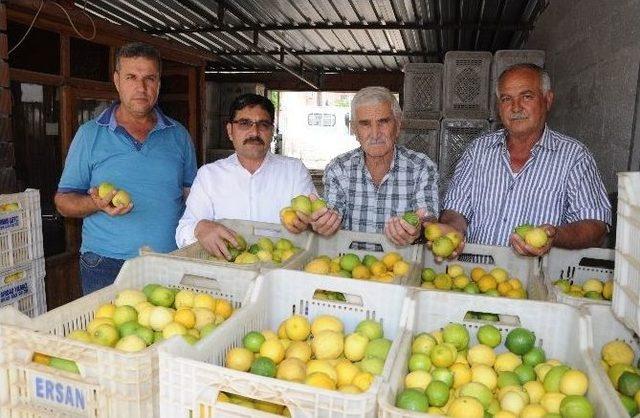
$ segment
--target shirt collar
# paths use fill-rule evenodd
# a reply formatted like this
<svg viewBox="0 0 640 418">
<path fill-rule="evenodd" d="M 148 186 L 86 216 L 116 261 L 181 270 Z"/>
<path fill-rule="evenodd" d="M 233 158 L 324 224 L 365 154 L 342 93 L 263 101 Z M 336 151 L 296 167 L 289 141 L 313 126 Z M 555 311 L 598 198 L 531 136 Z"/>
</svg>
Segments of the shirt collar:
<svg viewBox="0 0 640 418">
<path fill-rule="evenodd" d="M 120 101 L 115 101 L 100 114 L 96 122 L 99 125 L 107 127 L 114 132 L 118 125 L 115 115 L 117 107 L 120 105 Z M 175 123 L 164 114 L 156 104 L 153 109 L 156 115 L 156 124 L 153 130 L 157 130 L 175 126 Z"/>
<path fill-rule="evenodd" d="M 398 161 L 400 157 L 398 151 L 398 146 L 394 144 L 393 157 L 393 158 L 389 169 L 387 173 L 388 174 L 394 171 L 398 165 Z M 362 147 L 360 147 L 359 146 L 357 156 L 358 154 L 359 159 L 358 163 L 361 168 L 365 168 L 365 156 Z"/>
<path fill-rule="evenodd" d="M 265 156 L 263 161 L 259 168 L 252 174 L 256 174 L 262 170 L 273 158 L 273 154 L 269 151 L 268 151 Z M 246 170 L 242 165 L 239 160 L 237 155 L 238 154 L 234 152 L 231 156 L 230 158 L 230 162 L 234 165 L 235 165 L 245 170 Z"/>
<path fill-rule="evenodd" d="M 546 123 L 543 132 L 540 138 L 533 147 L 538 147 L 546 148 L 550 150 L 555 150 L 557 147 L 557 142 L 553 135 L 551 134 L 551 130 L 549 129 Z M 492 138 L 487 145 L 488 148 L 497 146 L 502 145 L 506 146 L 506 129 L 502 129 L 495 132 Z"/>
</svg>

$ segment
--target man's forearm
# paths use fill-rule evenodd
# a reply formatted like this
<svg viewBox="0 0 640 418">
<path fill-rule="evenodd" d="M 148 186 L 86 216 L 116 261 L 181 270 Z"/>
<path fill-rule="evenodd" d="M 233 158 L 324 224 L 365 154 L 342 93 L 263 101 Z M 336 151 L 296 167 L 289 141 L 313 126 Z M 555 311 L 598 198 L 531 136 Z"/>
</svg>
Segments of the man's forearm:
<svg viewBox="0 0 640 418">
<path fill-rule="evenodd" d="M 602 244 L 607 232 L 607 228 L 604 222 L 596 220 L 584 220 L 575 222 L 557 227 L 556 234 L 553 242 L 553 246 L 568 249 L 580 249 L 592 247 L 598 247 Z"/>
<path fill-rule="evenodd" d="M 77 193 L 56 193 L 55 198 L 54 199 L 57 211 L 62 215 L 66 217 L 79 218 L 83 218 L 99 211 L 100 210 L 90 196 Z"/>
<path fill-rule="evenodd" d="M 466 235 L 467 226 L 467 222 L 465 218 L 459 213 L 455 211 L 449 210 L 444 210 L 440 217 L 440 222 L 448 225 L 454 228 L 460 232 L 464 235 Z"/>
</svg>

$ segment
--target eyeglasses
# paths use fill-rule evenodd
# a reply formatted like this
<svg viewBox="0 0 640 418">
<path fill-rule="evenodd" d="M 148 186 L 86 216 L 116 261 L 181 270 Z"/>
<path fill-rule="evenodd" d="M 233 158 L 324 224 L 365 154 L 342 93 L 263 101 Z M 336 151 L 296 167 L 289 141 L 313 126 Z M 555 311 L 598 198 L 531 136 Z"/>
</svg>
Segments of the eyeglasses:
<svg viewBox="0 0 640 418">
<path fill-rule="evenodd" d="M 230 123 L 237 125 L 240 130 L 245 131 L 252 129 L 254 125 L 257 126 L 260 131 L 268 131 L 273 128 L 273 124 L 271 121 L 263 120 L 253 121 L 249 119 L 241 119 L 230 121 Z"/>
</svg>

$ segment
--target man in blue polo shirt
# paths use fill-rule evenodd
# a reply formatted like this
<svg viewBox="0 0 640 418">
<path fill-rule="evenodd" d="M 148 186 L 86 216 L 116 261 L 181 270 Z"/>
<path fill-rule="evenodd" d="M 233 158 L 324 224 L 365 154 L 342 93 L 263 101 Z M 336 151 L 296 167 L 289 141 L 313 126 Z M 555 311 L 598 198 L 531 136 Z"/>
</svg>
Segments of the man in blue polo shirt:
<svg viewBox="0 0 640 418">
<path fill-rule="evenodd" d="M 158 252 L 169 252 L 176 248 L 174 234 L 184 208 L 185 197 L 195 177 L 197 168 L 194 147 L 188 133 L 182 125 L 164 115 L 156 105 L 160 84 L 161 60 L 157 49 L 145 44 L 131 43 L 122 47 L 116 55 L 116 69 L 112 78 L 120 98 L 97 118 L 82 125 L 78 130 L 71 144 L 55 198 L 56 207 L 63 216 L 83 218 L 80 270 L 83 293 L 87 294 L 113 283 L 124 261 L 137 255 L 141 246 L 148 246 Z M 128 205 L 114 206 L 112 199 L 118 189 L 125 190 L 132 200 Z M 98 186 L 104 182 L 111 183 L 117 188 L 102 198 L 98 195 Z"/>
</svg>

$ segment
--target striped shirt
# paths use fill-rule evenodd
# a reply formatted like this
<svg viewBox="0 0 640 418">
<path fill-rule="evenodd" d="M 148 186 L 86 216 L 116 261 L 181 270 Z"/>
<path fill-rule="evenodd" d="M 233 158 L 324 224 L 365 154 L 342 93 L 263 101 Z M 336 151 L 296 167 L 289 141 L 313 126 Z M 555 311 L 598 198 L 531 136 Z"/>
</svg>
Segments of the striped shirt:
<svg viewBox="0 0 640 418">
<path fill-rule="evenodd" d="M 512 173 L 504 129 L 479 137 L 467 148 L 457 166 L 443 204 L 444 209 L 453 210 L 463 215 L 468 221 L 467 242 L 490 245 L 508 245 L 510 235 L 516 226 L 526 223 L 537 225 L 543 224 L 562 225 L 582 220 L 599 220 L 611 225 L 611 207 L 594 159 L 589 150 L 579 141 L 554 131 L 546 127 L 541 138 L 534 146 L 529 159 L 518 173 Z"/>
<path fill-rule="evenodd" d="M 369 172 L 365 165 L 364 154 L 360 147 L 334 158 L 326 167 L 324 177 L 326 202 L 342 215 L 342 229 L 378 233 L 383 232 L 385 223 L 389 218 L 422 208 L 426 209 L 427 215 L 435 216 L 438 212 L 438 191 L 437 182 L 438 178 L 436 165 L 424 154 L 418 153 L 401 146 L 396 146 L 390 170 L 383 178 L 379 186 L 375 185 Z"/>
</svg>

